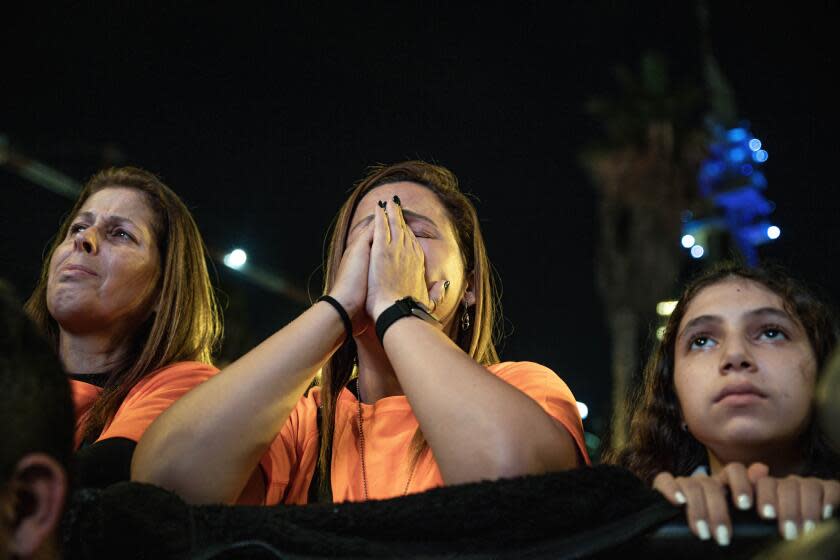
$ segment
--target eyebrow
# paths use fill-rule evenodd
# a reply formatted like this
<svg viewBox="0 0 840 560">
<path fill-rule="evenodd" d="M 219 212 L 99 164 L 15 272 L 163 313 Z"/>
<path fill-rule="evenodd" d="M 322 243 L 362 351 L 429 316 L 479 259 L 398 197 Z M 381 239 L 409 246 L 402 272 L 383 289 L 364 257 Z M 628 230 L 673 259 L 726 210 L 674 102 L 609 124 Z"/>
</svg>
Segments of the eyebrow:
<svg viewBox="0 0 840 560">
<path fill-rule="evenodd" d="M 779 320 L 789 321 L 796 324 L 796 321 L 786 312 L 780 309 L 773 307 L 764 307 L 749 311 L 743 315 L 745 318 L 750 319 L 758 317 L 772 317 Z M 715 315 L 703 315 L 693 319 L 686 324 L 677 337 L 682 338 L 687 331 L 701 324 L 710 323 L 718 324 L 723 322 L 722 317 Z"/>
<path fill-rule="evenodd" d="M 134 222 L 128 218 L 116 215 L 112 215 L 105 218 L 105 222 L 112 223 L 128 224 L 133 226 L 138 229 L 142 229 Z M 80 212 L 76 217 L 76 219 L 82 218 L 91 221 L 95 221 L 96 215 L 92 212 L 86 211 L 84 212 Z"/>
<path fill-rule="evenodd" d="M 425 222 L 437 229 L 439 228 L 435 221 L 426 216 L 410 210 L 404 209 L 403 214 L 408 222 L 409 219 L 413 220 L 417 220 Z M 360 220 L 348 233 L 353 231 L 368 224 L 373 220 L 374 216 L 373 213 Z"/>
</svg>

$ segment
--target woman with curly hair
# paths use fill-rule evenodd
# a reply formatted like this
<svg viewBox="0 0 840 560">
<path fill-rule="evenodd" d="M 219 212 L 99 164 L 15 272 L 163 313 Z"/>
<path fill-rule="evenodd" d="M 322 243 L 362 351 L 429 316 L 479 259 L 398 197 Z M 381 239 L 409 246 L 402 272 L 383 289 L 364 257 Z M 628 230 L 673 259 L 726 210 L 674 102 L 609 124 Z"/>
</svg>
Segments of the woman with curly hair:
<svg viewBox="0 0 840 560">
<path fill-rule="evenodd" d="M 654 487 L 674 504 L 686 504 L 690 529 L 703 540 L 713 536 L 720 545 L 729 544 L 731 529 L 726 493 L 730 491 L 732 504 L 741 510 L 755 506 L 760 517 L 777 520 L 780 533 L 788 540 L 813 529 L 819 519 L 830 517 L 840 501 L 840 460 L 814 419 L 814 393 L 819 374 L 837 340 L 837 328 L 830 310 L 794 279 L 776 268 L 749 268 L 729 262 L 706 273 L 688 285 L 670 317 L 663 338 L 645 367 L 643 386 L 632 409 L 628 445 L 606 454 L 605 461 L 625 466 Z"/>
</svg>

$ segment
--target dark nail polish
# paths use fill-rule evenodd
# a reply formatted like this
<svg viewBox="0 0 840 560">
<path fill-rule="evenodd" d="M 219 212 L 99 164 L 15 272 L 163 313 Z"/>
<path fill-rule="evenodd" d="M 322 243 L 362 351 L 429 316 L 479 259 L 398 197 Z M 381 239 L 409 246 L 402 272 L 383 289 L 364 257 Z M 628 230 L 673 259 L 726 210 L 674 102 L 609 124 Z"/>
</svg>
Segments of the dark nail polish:
<svg viewBox="0 0 840 560">
<path fill-rule="evenodd" d="M 394 195 L 393 198 L 393 202 L 400 206 L 401 206 L 401 202 L 400 198 L 396 195 Z"/>
<path fill-rule="evenodd" d="M 450 286 L 450 281 L 448 280 L 447 279 L 444 283 L 444 290 L 448 290 L 448 289 Z"/>
<path fill-rule="evenodd" d="M 385 209 L 387 203 L 383 201 L 379 200 L 378 203 L 379 207 Z"/>
</svg>

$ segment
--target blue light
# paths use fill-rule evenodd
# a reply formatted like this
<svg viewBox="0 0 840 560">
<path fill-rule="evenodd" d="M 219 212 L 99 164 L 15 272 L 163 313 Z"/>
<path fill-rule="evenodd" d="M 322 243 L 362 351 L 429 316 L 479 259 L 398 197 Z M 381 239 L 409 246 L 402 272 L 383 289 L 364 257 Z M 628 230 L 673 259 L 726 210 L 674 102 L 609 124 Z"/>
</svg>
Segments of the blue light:
<svg viewBox="0 0 840 560">
<path fill-rule="evenodd" d="M 747 151 L 740 147 L 732 148 L 728 153 L 728 160 L 735 162 L 740 162 L 745 160 L 747 156 Z"/>
<path fill-rule="evenodd" d="M 776 239 L 781 235 L 781 231 L 779 227 L 775 226 L 771 226 L 767 228 L 766 233 L 768 238 L 771 239 L 775 240 Z"/>
<path fill-rule="evenodd" d="M 742 175 L 747 176 L 751 175 L 753 173 L 753 169 L 752 165 L 749 164 L 745 164 L 741 166 L 740 171 Z"/>
<path fill-rule="evenodd" d="M 694 246 L 696 241 L 694 236 L 690 234 L 682 235 L 681 243 L 684 248 L 690 248 Z"/>
<path fill-rule="evenodd" d="M 731 142 L 741 142 L 747 138 L 747 131 L 743 128 L 735 128 L 728 131 L 726 135 L 728 140 Z"/>
<path fill-rule="evenodd" d="M 759 150 L 753 153 L 753 159 L 757 162 L 762 163 L 768 160 L 768 152 L 764 150 Z"/>
<path fill-rule="evenodd" d="M 756 138 L 754 138 L 749 141 L 748 145 L 750 149 L 754 152 L 759 150 L 761 148 L 762 144 L 760 140 Z"/>
<path fill-rule="evenodd" d="M 696 259 L 702 258 L 705 252 L 703 247 L 699 245 L 694 245 L 691 249 L 691 256 Z"/>
<path fill-rule="evenodd" d="M 705 163 L 702 167 L 701 171 L 704 176 L 710 177 L 714 177 L 721 174 L 725 170 L 725 166 L 721 163 L 713 161 Z"/>
</svg>

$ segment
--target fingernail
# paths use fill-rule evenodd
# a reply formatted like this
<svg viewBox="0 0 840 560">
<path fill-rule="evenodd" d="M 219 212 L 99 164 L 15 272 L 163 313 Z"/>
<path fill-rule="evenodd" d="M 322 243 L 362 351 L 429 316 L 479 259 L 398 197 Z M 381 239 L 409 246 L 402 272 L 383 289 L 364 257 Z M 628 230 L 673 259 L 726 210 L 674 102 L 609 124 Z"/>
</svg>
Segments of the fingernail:
<svg viewBox="0 0 840 560">
<path fill-rule="evenodd" d="M 741 510 L 748 510 L 750 507 L 750 500 L 749 496 L 745 494 L 742 494 L 737 497 L 737 507 Z"/>
<path fill-rule="evenodd" d="M 716 530 L 715 538 L 719 546 L 728 546 L 730 542 L 729 532 L 727 527 L 724 525 L 719 525 Z"/>
<path fill-rule="evenodd" d="M 789 520 L 784 522 L 783 527 L 783 535 L 785 540 L 792 540 L 797 538 L 798 534 L 797 528 L 794 522 Z"/>
<path fill-rule="evenodd" d="M 828 519 L 832 517 L 833 515 L 833 506 L 829 504 L 828 504 L 824 506 L 823 513 L 823 519 Z"/>
<path fill-rule="evenodd" d="M 710 539 L 710 533 L 709 528 L 707 522 L 703 520 L 699 520 L 696 524 L 696 527 L 698 535 L 701 540 L 706 540 Z"/>
<path fill-rule="evenodd" d="M 447 279 L 444 283 L 444 290 L 448 290 L 448 289 L 450 286 L 450 281 L 448 280 Z"/>
<path fill-rule="evenodd" d="M 396 195 L 394 195 L 393 198 L 393 202 L 398 205 L 401 206 L 401 202 L 400 198 Z"/>
<path fill-rule="evenodd" d="M 380 200 L 378 203 L 379 207 L 383 208 L 384 210 L 386 207 L 386 202 Z"/>
<path fill-rule="evenodd" d="M 775 508 L 770 504 L 765 504 L 762 509 L 762 516 L 767 519 L 774 519 L 776 516 Z"/>
<path fill-rule="evenodd" d="M 810 520 L 805 520 L 803 523 L 803 534 L 805 534 L 809 533 L 815 529 L 816 528 L 816 524 L 814 521 Z"/>
<path fill-rule="evenodd" d="M 677 491 L 674 495 L 675 500 L 680 504 L 685 504 L 687 500 L 683 493 L 679 491 Z"/>
</svg>

